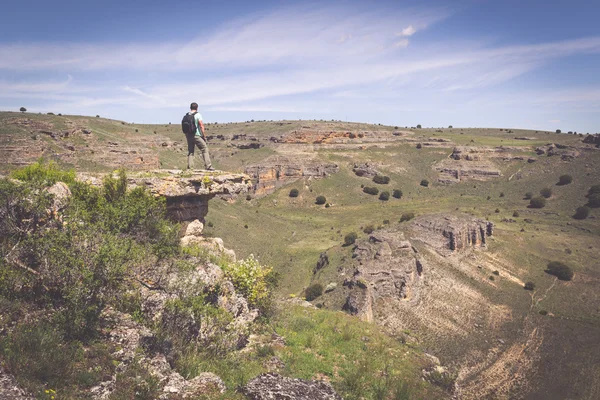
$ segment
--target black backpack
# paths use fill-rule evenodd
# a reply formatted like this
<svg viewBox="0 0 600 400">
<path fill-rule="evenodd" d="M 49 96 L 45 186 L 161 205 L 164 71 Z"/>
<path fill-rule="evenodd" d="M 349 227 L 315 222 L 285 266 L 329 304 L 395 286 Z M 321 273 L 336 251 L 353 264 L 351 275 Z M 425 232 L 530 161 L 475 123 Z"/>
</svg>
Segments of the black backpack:
<svg viewBox="0 0 600 400">
<path fill-rule="evenodd" d="M 183 118 L 182 121 L 182 130 L 186 135 L 190 135 L 195 134 L 197 129 L 196 126 L 195 117 L 195 113 L 186 113 Z"/>
</svg>

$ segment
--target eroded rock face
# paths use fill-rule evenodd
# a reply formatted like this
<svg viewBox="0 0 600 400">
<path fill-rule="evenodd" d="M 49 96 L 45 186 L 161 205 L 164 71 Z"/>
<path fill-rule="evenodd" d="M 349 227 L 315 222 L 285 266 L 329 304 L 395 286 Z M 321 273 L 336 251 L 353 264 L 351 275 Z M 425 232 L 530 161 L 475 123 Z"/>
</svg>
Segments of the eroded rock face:
<svg viewBox="0 0 600 400">
<path fill-rule="evenodd" d="M 391 298 L 399 300 L 406 300 L 410 298 L 414 287 L 424 272 L 423 263 L 416 250 L 401 232 L 391 231 L 377 231 L 369 236 L 368 240 L 357 240 L 353 252 L 353 257 L 358 264 L 351 277 L 345 280 L 344 285 L 349 288 L 350 292 L 343 307 L 344 310 L 366 321 L 373 321 L 373 305 L 382 299 Z"/>
<path fill-rule="evenodd" d="M 493 234 L 493 223 L 463 214 L 456 215 L 448 214 L 434 214 L 416 218 L 412 223 L 412 227 L 413 231 L 419 239 L 433 247 L 442 254 L 446 254 L 471 248 L 485 247 L 487 238 Z"/>
<path fill-rule="evenodd" d="M 338 395 L 330 384 L 322 381 L 309 381 L 284 377 L 278 374 L 272 373 L 260 375 L 249 382 L 243 389 L 243 393 L 251 400 L 342 400 L 342 397 Z"/>
<path fill-rule="evenodd" d="M 314 160 L 303 160 L 297 161 L 279 158 L 277 160 L 267 161 L 263 164 L 259 165 L 250 166 L 245 169 L 245 173 L 253 178 L 255 182 L 254 186 L 254 190 L 257 195 L 261 195 L 270 193 L 279 187 L 290 182 L 303 178 L 322 178 L 338 172 L 340 167 L 336 164 L 324 163 Z"/>
<path fill-rule="evenodd" d="M 353 171 L 357 176 L 371 178 L 375 177 L 379 173 L 375 168 L 375 166 L 370 163 L 359 164 L 355 163 L 353 167 Z"/>
</svg>

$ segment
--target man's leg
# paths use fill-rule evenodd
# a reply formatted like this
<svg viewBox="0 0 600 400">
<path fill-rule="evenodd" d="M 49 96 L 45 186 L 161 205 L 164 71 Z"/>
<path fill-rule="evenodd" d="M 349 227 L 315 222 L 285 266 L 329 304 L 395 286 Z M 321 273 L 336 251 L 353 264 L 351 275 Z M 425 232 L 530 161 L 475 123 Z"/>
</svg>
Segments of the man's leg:
<svg viewBox="0 0 600 400">
<path fill-rule="evenodd" d="M 195 144 L 194 137 L 188 136 L 186 136 L 188 147 L 188 155 L 187 168 L 189 169 L 193 169 L 194 167 L 194 158 Z"/>
<path fill-rule="evenodd" d="M 195 136 L 195 140 L 196 144 L 200 150 L 205 166 L 206 169 L 211 169 L 212 167 L 207 145 L 203 138 L 199 136 Z"/>
</svg>

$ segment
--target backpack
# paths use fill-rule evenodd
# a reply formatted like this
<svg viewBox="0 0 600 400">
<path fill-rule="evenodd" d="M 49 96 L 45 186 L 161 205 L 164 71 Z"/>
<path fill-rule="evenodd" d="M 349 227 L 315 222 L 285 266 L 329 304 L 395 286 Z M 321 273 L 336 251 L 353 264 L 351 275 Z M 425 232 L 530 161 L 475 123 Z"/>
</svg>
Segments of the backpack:
<svg viewBox="0 0 600 400">
<path fill-rule="evenodd" d="M 190 135 L 195 134 L 197 129 L 196 126 L 195 117 L 195 113 L 186 113 L 183 118 L 182 121 L 182 130 L 186 135 Z"/>
</svg>

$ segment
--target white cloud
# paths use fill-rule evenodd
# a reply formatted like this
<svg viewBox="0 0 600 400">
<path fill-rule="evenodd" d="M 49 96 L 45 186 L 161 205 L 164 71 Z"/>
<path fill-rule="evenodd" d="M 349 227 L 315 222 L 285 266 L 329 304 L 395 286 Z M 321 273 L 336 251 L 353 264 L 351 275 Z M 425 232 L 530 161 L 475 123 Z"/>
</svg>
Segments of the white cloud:
<svg viewBox="0 0 600 400">
<path fill-rule="evenodd" d="M 409 26 L 405 28 L 398 34 L 396 35 L 401 36 L 412 36 L 416 31 L 416 29 L 411 25 L 409 25 Z"/>
</svg>

